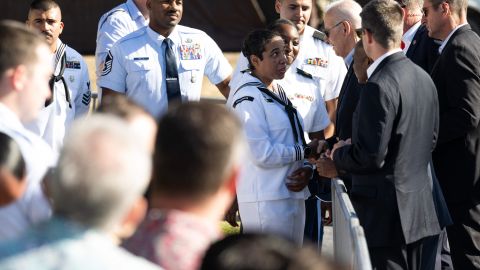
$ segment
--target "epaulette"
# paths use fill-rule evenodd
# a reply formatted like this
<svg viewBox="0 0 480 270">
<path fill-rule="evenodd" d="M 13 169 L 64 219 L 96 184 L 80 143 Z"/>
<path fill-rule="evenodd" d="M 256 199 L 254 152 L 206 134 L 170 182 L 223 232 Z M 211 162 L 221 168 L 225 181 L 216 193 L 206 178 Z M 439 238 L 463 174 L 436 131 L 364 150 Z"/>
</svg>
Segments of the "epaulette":
<svg viewBox="0 0 480 270">
<path fill-rule="evenodd" d="M 301 69 L 297 68 L 297 74 L 301 75 L 302 76 L 308 78 L 313 79 L 313 76 L 309 73 L 308 73 Z"/>
<path fill-rule="evenodd" d="M 102 28 L 104 23 L 108 20 L 109 17 L 118 12 L 126 12 L 126 10 L 121 8 L 118 8 L 113 10 L 108 13 L 100 24 L 99 30 L 100 29 Z"/>
<path fill-rule="evenodd" d="M 314 39 L 318 39 L 324 42 L 327 42 L 327 39 L 326 34 L 318 30 L 315 30 L 312 36 L 313 36 Z"/>
<path fill-rule="evenodd" d="M 233 108 L 234 108 L 239 104 L 242 102 L 247 100 L 248 101 L 252 101 L 255 99 L 251 96 L 245 96 L 243 97 L 242 97 L 236 100 L 233 104 Z"/>
</svg>

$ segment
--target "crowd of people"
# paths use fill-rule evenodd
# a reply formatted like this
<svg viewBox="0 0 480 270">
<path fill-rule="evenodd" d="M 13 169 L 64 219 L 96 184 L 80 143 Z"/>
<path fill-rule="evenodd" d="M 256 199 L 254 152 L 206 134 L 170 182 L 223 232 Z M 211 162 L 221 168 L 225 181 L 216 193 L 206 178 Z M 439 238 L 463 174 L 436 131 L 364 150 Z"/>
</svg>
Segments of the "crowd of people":
<svg viewBox="0 0 480 270">
<path fill-rule="evenodd" d="M 373 269 L 480 269 L 480 40 L 467 23 L 467 0 L 372 0 L 363 7 L 353 0 L 337 0 L 326 7 L 323 32 L 308 26 L 313 0 L 272 0 L 280 18 L 264 29 L 253 30 L 245 38 L 234 70 L 215 41 L 201 30 L 180 25 L 184 4 L 182 0 L 129 0 L 103 15 L 98 24 L 96 55 L 97 86 L 91 85 L 86 64 L 81 55 L 59 39 L 64 27 L 61 8 L 54 0 L 33 0 L 25 22 L 0 21 L 0 269 L 344 269 L 319 256 L 324 225 L 331 223 L 330 179 L 341 177 L 363 228 Z M 206 75 L 226 99 L 226 106 L 200 102 L 202 80 Z M 241 226 L 241 234 L 224 237 L 218 224 L 225 219 L 233 226 Z M 100 94 L 102 103 L 89 114 L 94 86 Z"/>
</svg>

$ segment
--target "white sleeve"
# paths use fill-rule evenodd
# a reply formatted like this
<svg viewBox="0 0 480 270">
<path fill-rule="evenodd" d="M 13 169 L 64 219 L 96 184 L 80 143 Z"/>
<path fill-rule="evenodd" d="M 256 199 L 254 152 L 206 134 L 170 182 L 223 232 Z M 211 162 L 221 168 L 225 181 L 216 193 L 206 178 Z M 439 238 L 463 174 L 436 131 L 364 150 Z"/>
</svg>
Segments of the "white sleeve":
<svg viewBox="0 0 480 270">
<path fill-rule="evenodd" d="M 204 38 L 205 52 L 207 59 L 205 69 L 205 74 L 209 79 L 212 84 L 216 84 L 220 83 L 225 80 L 229 76 L 230 76 L 232 72 L 232 68 L 230 64 L 223 54 L 223 53 L 214 40 L 207 35 L 206 34 Z"/>
<path fill-rule="evenodd" d="M 258 166 L 268 168 L 282 167 L 298 160 L 303 160 L 304 153 L 302 147 L 298 145 L 289 145 L 278 143 L 274 143 L 269 136 L 270 132 L 266 121 L 266 117 L 263 106 L 257 95 L 257 97 L 243 95 L 236 98 L 232 105 L 234 113 L 238 116 L 243 125 L 253 162 Z"/>
<path fill-rule="evenodd" d="M 326 102 L 327 101 L 337 98 L 339 96 L 344 79 L 346 75 L 347 71 L 344 60 L 340 57 L 335 54 L 333 50 L 330 47 L 329 52 L 330 56 L 329 57 L 330 61 L 328 69 L 329 69 L 329 73 L 327 85 L 324 98 Z"/>
<path fill-rule="evenodd" d="M 127 21 L 130 18 L 125 18 L 125 16 L 115 14 L 111 14 L 105 21 L 104 17 L 100 18 L 97 34 L 97 45 L 95 54 L 96 56 L 96 62 L 97 74 L 101 71 L 97 69 L 99 68 L 101 63 L 105 60 L 106 55 L 116 41 L 130 33 L 130 30 Z"/>
<path fill-rule="evenodd" d="M 105 60 L 104 68 L 99 75 L 97 84 L 101 87 L 110 89 L 114 91 L 122 93 L 126 93 L 126 81 L 127 73 L 124 62 L 124 56 L 121 52 L 117 43 L 109 52 Z"/>
<path fill-rule="evenodd" d="M 246 57 L 244 56 L 242 52 L 240 52 L 237 60 L 236 67 L 233 72 L 232 75 L 231 82 L 230 80 L 229 86 L 231 90 L 235 90 L 239 88 L 243 82 L 242 77 L 243 74 L 240 72 L 248 68 L 248 61 Z M 231 94 L 234 91 L 230 91 Z"/>
<path fill-rule="evenodd" d="M 74 99 L 75 113 L 75 118 L 85 115 L 89 111 L 91 99 L 91 92 L 89 75 L 88 71 L 88 67 L 82 57 L 80 61 L 81 65 L 81 75 L 79 88 L 77 94 Z"/>
</svg>

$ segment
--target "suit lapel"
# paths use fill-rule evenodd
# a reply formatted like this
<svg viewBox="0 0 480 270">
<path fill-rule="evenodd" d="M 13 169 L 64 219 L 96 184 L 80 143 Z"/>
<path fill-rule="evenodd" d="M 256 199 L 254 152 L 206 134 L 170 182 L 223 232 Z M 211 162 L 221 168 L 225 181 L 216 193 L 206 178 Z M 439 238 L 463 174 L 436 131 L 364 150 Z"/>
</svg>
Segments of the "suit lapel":
<svg viewBox="0 0 480 270">
<path fill-rule="evenodd" d="M 422 34 L 425 30 L 425 28 L 422 24 L 417 30 L 407 51 L 406 56 L 409 58 L 411 58 L 415 51 L 419 42 L 420 38 Z"/>
<path fill-rule="evenodd" d="M 353 61 L 352 61 L 349 67 L 346 75 L 339 95 L 337 108 L 336 113 L 336 121 L 338 124 L 340 116 L 339 114 L 340 108 L 343 105 L 342 102 L 346 94 L 346 91 L 348 91 L 348 85 L 349 85 L 354 73 L 353 66 Z M 338 135 L 338 125 L 335 125 L 335 135 Z"/>
</svg>

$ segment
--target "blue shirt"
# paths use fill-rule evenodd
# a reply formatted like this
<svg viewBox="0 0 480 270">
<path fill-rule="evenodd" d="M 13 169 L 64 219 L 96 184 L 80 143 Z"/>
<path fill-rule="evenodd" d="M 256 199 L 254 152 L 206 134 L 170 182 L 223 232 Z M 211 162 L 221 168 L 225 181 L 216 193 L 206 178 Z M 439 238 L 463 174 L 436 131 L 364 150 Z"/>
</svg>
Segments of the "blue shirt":
<svg viewBox="0 0 480 270">
<path fill-rule="evenodd" d="M 46 269 L 67 269 L 72 270 L 79 269 L 87 269 L 91 270 L 98 269 L 160 269 L 158 267 L 141 258 L 137 257 L 118 247 L 105 235 L 97 231 L 86 229 L 79 225 L 59 218 L 55 218 L 50 221 L 39 225 L 29 231 L 21 237 L 15 240 L 8 242 L 3 242 L 0 246 L 0 269 L 6 270 L 11 269 L 34 269 L 39 270 Z"/>
</svg>

